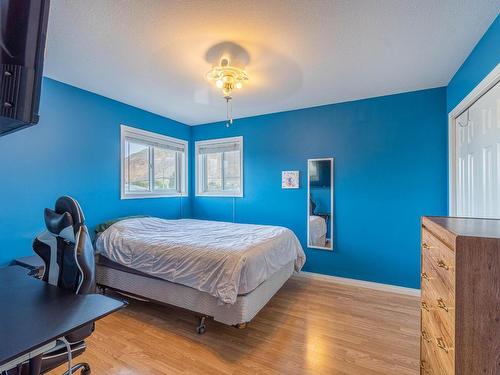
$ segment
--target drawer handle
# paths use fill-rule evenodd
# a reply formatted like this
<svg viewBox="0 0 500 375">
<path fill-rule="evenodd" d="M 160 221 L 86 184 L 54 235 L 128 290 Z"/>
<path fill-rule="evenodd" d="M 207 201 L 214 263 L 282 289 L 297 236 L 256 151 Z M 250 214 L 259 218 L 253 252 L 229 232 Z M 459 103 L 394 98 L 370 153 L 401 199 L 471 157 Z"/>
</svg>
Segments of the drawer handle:
<svg viewBox="0 0 500 375">
<path fill-rule="evenodd" d="M 431 340 L 431 339 L 425 330 L 423 330 L 421 331 L 422 339 L 428 342 L 432 341 Z"/>
<path fill-rule="evenodd" d="M 440 337 L 436 339 L 438 347 L 443 350 L 447 353 L 449 352 L 449 348 L 446 345 L 443 339 L 443 338 Z"/>
<path fill-rule="evenodd" d="M 426 367 L 426 362 L 425 360 L 421 360 L 420 367 L 421 369 L 425 369 Z"/>
<path fill-rule="evenodd" d="M 441 297 L 437 299 L 438 307 L 446 311 L 447 313 L 449 310 L 447 306 Z"/>
<path fill-rule="evenodd" d="M 449 266 L 442 260 L 438 260 L 437 265 L 439 265 L 437 266 L 446 270 L 449 270 Z"/>
<path fill-rule="evenodd" d="M 421 275 L 422 279 L 430 280 L 430 279 L 429 275 L 425 272 L 422 272 Z"/>
<path fill-rule="evenodd" d="M 422 301 L 421 304 L 422 308 L 426 310 L 427 311 L 429 311 L 429 307 L 427 303 L 424 301 Z"/>
</svg>

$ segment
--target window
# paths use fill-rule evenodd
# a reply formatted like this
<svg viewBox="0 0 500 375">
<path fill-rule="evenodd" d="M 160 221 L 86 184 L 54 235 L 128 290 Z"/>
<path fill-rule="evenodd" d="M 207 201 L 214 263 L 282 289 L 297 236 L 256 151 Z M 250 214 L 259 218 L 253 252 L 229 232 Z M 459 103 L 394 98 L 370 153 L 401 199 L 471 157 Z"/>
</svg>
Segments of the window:
<svg viewBox="0 0 500 375">
<path fill-rule="evenodd" d="M 187 196 L 187 163 L 186 158 L 188 145 L 186 141 L 121 125 L 121 199 L 156 197 L 181 196 Z"/>
<path fill-rule="evenodd" d="M 196 192 L 197 195 L 211 196 L 222 196 L 243 197 L 243 137 L 234 137 L 196 142 L 196 183 L 197 187 Z"/>
</svg>

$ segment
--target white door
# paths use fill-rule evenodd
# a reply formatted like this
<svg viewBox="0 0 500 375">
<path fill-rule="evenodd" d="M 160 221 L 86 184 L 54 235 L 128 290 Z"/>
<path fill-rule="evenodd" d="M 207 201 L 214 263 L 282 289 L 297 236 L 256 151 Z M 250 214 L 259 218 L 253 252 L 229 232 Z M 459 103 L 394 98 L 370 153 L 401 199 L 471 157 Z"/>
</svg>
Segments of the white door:
<svg viewBox="0 0 500 375">
<path fill-rule="evenodd" d="M 500 218 L 500 82 L 493 87 L 455 120 L 456 132 L 455 148 L 456 152 L 456 212 L 458 216 L 493 218 Z"/>
</svg>

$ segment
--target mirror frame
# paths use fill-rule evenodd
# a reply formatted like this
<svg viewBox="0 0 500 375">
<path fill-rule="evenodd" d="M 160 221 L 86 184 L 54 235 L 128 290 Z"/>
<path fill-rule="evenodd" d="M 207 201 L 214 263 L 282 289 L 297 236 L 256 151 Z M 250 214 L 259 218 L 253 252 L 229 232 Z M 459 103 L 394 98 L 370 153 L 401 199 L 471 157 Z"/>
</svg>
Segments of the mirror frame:
<svg viewBox="0 0 500 375">
<path fill-rule="evenodd" d="M 333 251 L 334 247 L 333 233 L 334 225 L 333 227 L 334 215 L 334 158 L 314 158 L 312 159 L 307 159 L 307 223 L 307 239 L 306 237 L 307 248 L 324 250 L 329 251 Z M 330 247 L 311 246 L 309 245 L 310 223 L 309 217 L 310 207 L 310 162 L 315 161 L 326 161 L 324 160 L 330 161 L 330 186 L 331 184 L 330 201 L 331 212 L 330 221 L 330 243 L 331 241 Z"/>
</svg>

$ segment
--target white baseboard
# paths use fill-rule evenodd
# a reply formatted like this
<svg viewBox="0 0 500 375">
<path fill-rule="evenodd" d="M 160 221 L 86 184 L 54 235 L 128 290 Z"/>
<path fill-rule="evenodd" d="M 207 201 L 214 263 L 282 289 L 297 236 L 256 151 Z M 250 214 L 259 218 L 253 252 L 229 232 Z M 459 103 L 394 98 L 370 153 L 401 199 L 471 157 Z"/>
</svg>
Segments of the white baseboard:
<svg viewBox="0 0 500 375">
<path fill-rule="evenodd" d="M 377 290 L 418 297 L 420 297 L 421 293 L 420 289 L 410 288 L 392 285 L 347 278 L 334 276 L 315 273 L 302 271 L 296 276 L 309 278 L 331 282 L 333 283 L 347 285 Z"/>
</svg>

